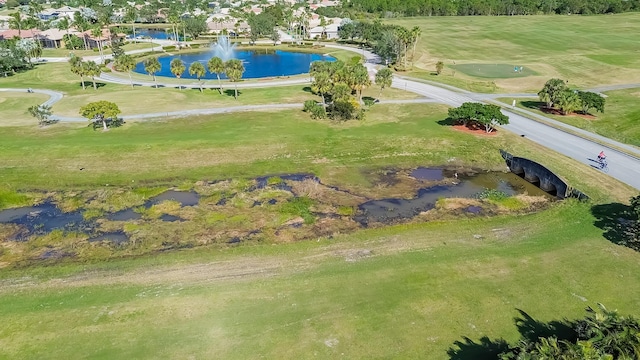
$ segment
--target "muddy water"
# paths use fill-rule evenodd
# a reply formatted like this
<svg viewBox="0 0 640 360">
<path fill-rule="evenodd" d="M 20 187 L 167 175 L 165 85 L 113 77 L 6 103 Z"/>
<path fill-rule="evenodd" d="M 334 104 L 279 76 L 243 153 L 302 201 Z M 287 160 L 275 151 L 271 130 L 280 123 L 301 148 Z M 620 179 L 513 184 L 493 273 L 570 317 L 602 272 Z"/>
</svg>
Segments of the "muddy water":
<svg viewBox="0 0 640 360">
<path fill-rule="evenodd" d="M 465 176 L 454 171 L 435 168 L 417 168 L 409 174 L 425 185 L 411 198 L 391 198 L 372 200 L 360 204 L 356 215 L 351 217 L 363 226 L 377 222 L 383 223 L 412 218 L 421 212 L 434 208 L 438 198 L 473 198 L 486 189 L 494 189 L 509 195 L 526 193 L 533 196 L 549 195 L 513 173 L 484 173 Z M 0 211 L 0 222 L 19 225 L 20 229 L 13 239 L 20 241 L 27 240 L 30 235 L 43 235 L 55 230 L 84 232 L 90 236 L 90 241 L 108 241 L 118 244 L 128 241 L 127 234 L 122 231 L 101 233 L 98 219 L 88 221 L 83 219 L 81 211 L 64 213 L 51 202 L 46 202 L 40 205 Z M 325 187 L 317 177 L 311 174 L 288 174 L 276 176 L 266 176 L 255 179 L 254 190 L 270 186 L 291 192 L 291 182 L 301 182 L 307 180 L 312 180 Z M 164 201 L 177 201 L 184 207 L 194 206 L 198 205 L 201 195 L 193 191 L 180 191 L 170 190 L 148 200 L 142 206 L 147 209 Z M 121 222 L 143 220 L 142 216 L 135 209 L 131 208 L 103 216 L 102 219 Z M 399 171 L 387 172 L 383 180 L 390 184 L 398 182 Z M 176 216 L 164 214 L 158 219 L 167 222 L 179 222 L 184 220 Z M 469 206 L 465 211 L 471 213 L 481 213 L 483 209 L 479 206 Z M 263 204 L 275 205 L 278 201 L 272 199 L 261 202 L 254 202 L 254 206 Z M 338 216 L 335 214 L 317 215 L 323 217 Z M 225 206 L 224 202 L 217 205 Z"/>
<path fill-rule="evenodd" d="M 438 185 L 425 188 L 419 190 L 416 197 L 410 199 L 392 198 L 368 201 L 359 206 L 360 213 L 354 219 L 365 226 L 372 222 L 391 222 L 402 219 L 412 218 L 420 213 L 434 208 L 438 198 L 474 198 L 487 189 L 497 190 L 510 196 L 518 194 L 528 194 L 534 196 L 551 196 L 513 173 L 504 173 L 492 172 L 469 176 L 460 175 L 452 185 Z M 434 169 L 420 168 L 413 171 L 411 175 L 422 180 L 440 181 L 444 179 L 443 169 Z M 474 208 L 467 211 L 477 213 L 482 210 Z"/>
</svg>

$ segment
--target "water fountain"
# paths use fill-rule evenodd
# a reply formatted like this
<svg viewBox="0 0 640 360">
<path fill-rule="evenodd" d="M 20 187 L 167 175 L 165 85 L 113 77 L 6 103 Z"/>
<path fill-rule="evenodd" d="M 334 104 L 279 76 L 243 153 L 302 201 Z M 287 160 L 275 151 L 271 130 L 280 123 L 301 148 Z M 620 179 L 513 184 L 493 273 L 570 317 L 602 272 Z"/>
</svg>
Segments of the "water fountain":
<svg viewBox="0 0 640 360">
<path fill-rule="evenodd" d="M 213 47 L 214 51 L 214 56 L 221 58 L 224 62 L 234 58 L 234 50 L 237 44 L 232 43 L 226 35 L 220 35 L 217 42 Z"/>
</svg>

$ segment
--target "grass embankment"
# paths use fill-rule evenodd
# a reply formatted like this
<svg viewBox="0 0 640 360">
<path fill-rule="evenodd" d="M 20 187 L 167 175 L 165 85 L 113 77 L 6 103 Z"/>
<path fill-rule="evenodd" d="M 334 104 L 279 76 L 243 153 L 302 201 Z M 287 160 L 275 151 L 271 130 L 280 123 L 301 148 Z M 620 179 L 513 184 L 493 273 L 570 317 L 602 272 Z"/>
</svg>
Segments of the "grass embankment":
<svg viewBox="0 0 640 360">
<path fill-rule="evenodd" d="M 513 320 L 519 308 L 541 321 L 582 316 L 584 306 L 601 302 L 624 313 L 634 313 L 639 306 L 640 276 L 637 271 L 639 254 L 603 239 L 587 204 L 566 203 L 546 212 L 525 216 L 429 223 L 365 231 L 332 239 L 275 246 L 265 245 L 243 246 L 226 250 L 189 250 L 143 258 L 92 265 L 69 265 L 50 268 L 5 272 L 0 290 L 0 357 L 109 358 L 205 357 L 212 356 L 228 359 L 266 358 L 297 359 L 313 354 L 320 358 L 342 357 L 356 359 L 407 357 L 411 358 L 448 359 L 446 349 L 464 336 L 477 340 L 484 335 L 514 341 L 518 336 Z"/>
<path fill-rule="evenodd" d="M 415 71 L 407 74 L 473 90 L 491 89 L 497 86 L 497 91 L 516 92 L 539 90 L 547 79 L 554 77 L 568 79 L 571 84 L 583 87 L 607 84 L 640 82 L 640 59 L 637 55 L 636 34 L 640 32 L 640 13 L 593 16 L 569 16 L 457 17 L 439 17 L 394 19 L 388 21 L 410 28 L 417 26 L 421 28 L 422 35 L 418 44 L 415 59 Z M 509 78 L 509 71 L 491 81 L 456 71 L 454 79 L 452 68 L 446 68 L 441 76 L 432 75 L 437 61 L 443 61 L 445 65 L 478 64 L 485 65 L 502 64 L 517 65 L 535 71 L 539 75 L 519 78 Z M 466 88 L 461 80 L 472 81 Z"/>
<path fill-rule="evenodd" d="M 640 128 L 639 124 L 640 114 L 640 89 L 629 89 L 629 90 L 606 91 L 607 99 L 604 113 L 600 113 L 593 110 L 594 118 L 586 118 L 580 115 L 574 114 L 565 116 L 549 114 L 540 110 L 540 105 L 543 105 L 538 98 L 525 98 L 517 100 L 517 107 L 525 109 L 591 132 L 625 143 L 640 147 Z M 511 105 L 512 98 L 502 98 L 498 100 Z"/>
<path fill-rule="evenodd" d="M 504 169 L 504 164 L 498 152 L 499 148 L 510 150 L 514 154 L 539 160 L 553 170 L 557 169 L 576 187 L 586 192 L 600 193 L 595 185 L 608 178 L 600 172 L 562 157 L 548 157 L 541 148 L 527 140 L 504 131 L 490 138 L 458 132 L 437 123 L 446 117 L 446 106 L 428 104 L 388 105 L 377 104 L 369 111 L 365 121 L 340 124 L 312 120 L 302 111 L 252 112 L 159 121 L 132 123 L 105 133 L 91 130 L 83 124 L 61 124 L 43 129 L 35 127 L 5 127 L 0 134 L 0 162 L 3 166 L 0 182 L 13 188 L 24 189 L 69 189 L 108 184 L 112 186 L 130 186 L 134 183 L 176 185 L 181 182 L 241 177 L 250 177 L 289 172 L 313 172 L 322 178 L 325 183 L 367 187 L 372 185 L 361 167 L 406 167 L 451 164 L 493 169 Z M 612 186 L 613 191 L 623 199 L 629 197 L 628 186 Z"/>
</svg>

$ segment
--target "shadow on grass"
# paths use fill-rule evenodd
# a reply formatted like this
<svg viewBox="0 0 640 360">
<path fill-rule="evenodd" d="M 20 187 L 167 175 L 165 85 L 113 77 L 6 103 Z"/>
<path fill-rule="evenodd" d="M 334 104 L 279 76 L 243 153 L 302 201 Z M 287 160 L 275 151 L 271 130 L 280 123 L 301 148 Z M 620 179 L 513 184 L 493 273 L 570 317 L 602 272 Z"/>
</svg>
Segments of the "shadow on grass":
<svg viewBox="0 0 640 360">
<path fill-rule="evenodd" d="M 616 244 L 622 244 L 624 235 L 625 223 L 626 222 L 634 219 L 631 214 L 632 208 L 627 205 L 619 203 L 612 203 L 608 204 L 604 204 L 596 205 L 591 208 L 591 212 L 596 219 L 594 225 L 602 230 L 603 230 L 603 236 L 608 240 Z"/>
<path fill-rule="evenodd" d="M 524 100 L 526 101 L 520 101 L 520 104 L 525 107 L 531 109 L 539 110 L 545 107 L 546 104 L 544 102 L 528 100 Z"/>
<path fill-rule="evenodd" d="M 311 87 L 307 86 L 306 86 L 301 89 L 305 92 L 312 93 L 312 91 Z"/>
<path fill-rule="evenodd" d="M 91 81 L 84 81 L 84 82 L 80 82 L 79 85 L 82 86 L 83 84 L 84 83 L 84 86 L 87 88 L 93 88 L 93 82 Z M 96 82 L 96 88 L 101 88 L 106 86 L 108 84 L 100 82 Z"/>
<path fill-rule="evenodd" d="M 223 91 L 224 94 L 231 97 L 235 97 L 235 90 L 233 89 L 227 89 Z M 237 95 L 240 96 L 243 92 L 240 90 L 238 90 Z"/>
<path fill-rule="evenodd" d="M 459 122 L 451 118 L 447 118 L 442 120 L 437 121 L 438 124 L 442 126 L 451 126 L 458 125 L 459 123 Z"/>
<path fill-rule="evenodd" d="M 565 340 L 573 342 L 577 339 L 577 334 L 573 329 L 575 324 L 567 319 L 559 321 L 555 320 L 546 323 L 536 320 L 524 311 L 516 308 L 520 315 L 514 319 L 514 323 L 518 330 L 521 336 L 521 340 L 536 341 L 541 337 L 547 337 L 554 336 L 561 340 Z M 508 352 L 511 348 L 508 342 L 502 338 L 493 340 L 485 336 L 476 341 L 464 336 L 462 340 L 455 341 L 452 347 L 447 350 L 450 360 L 500 360 L 500 354 Z"/>
</svg>

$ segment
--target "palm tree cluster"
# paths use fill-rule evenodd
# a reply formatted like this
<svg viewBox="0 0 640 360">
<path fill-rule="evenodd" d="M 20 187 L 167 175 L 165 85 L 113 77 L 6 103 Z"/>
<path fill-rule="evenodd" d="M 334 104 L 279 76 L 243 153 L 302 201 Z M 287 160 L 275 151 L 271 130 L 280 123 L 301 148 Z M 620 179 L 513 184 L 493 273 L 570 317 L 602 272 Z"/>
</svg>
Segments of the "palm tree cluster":
<svg viewBox="0 0 640 360">
<path fill-rule="evenodd" d="M 342 40 L 351 40 L 358 39 L 366 45 L 370 46 L 379 56 L 391 64 L 395 64 L 396 67 L 406 69 L 410 60 L 414 61 L 417 44 L 422 33 L 420 28 L 416 26 L 411 29 L 396 25 L 383 24 L 379 21 L 369 22 L 359 21 L 346 23 L 339 28 L 338 35 Z"/>
<path fill-rule="evenodd" d="M 82 57 L 74 56 L 69 60 L 71 71 L 72 73 L 80 77 L 83 90 L 87 89 L 86 88 L 84 80 L 85 76 L 91 77 L 93 85 L 94 90 L 97 90 L 97 85 L 94 77 L 101 75 L 101 71 L 100 67 L 96 62 L 92 61 L 83 61 Z"/>
<path fill-rule="evenodd" d="M 176 78 L 180 79 L 186 70 L 191 76 L 195 76 L 198 79 L 200 91 L 203 92 L 203 84 L 201 80 L 206 74 L 208 69 L 208 72 L 216 75 L 219 85 L 218 90 L 222 95 L 222 84 L 220 76 L 224 74 L 234 83 L 240 81 L 245 70 L 242 61 L 236 59 L 232 59 L 225 62 L 220 57 L 212 57 L 207 63 L 206 67 L 201 63 L 196 61 L 191 64 L 187 70 L 185 62 L 178 58 L 172 60 L 170 64 L 170 71 Z M 130 55 L 123 55 L 116 59 L 115 64 L 115 68 L 120 71 L 127 72 L 129 75 L 132 88 L 133 82 L 131 74 L 136 65 L 135 61 Z M 163 68 L 157 57 L 151 57 L 143 61 L 143 65 L 146 72 L 153 77 L 157 89 L 158 86 L 156 74 Z M 234 97 L 237 99 L 237 83 L 235 87 Z"/>
<path fill-rule="evenodd" d="M 538 93 L 541 102 L 545 103 L 548 109 L 557 108 L 564 115 L 568 114 L 577 110 L 581 110 L 585 115 L 592 108 L 604 113 L 605 98 L 600 95 L 595 93 L 576 90 L 569 88 L 564 80 L 554 78 L 547 81 L 542 89 Z"/>
<path fill-rule="evenodd" d="M 630 360 L 640 358 L 640 322 L 632 316 L 623 316 L 614 311 L 608 310 L 603 304 L 598 304 L 598 309 L 587 308 L 587 316 L 583 319 L 567 324 L 573 332 L 568 336 L 553 335 L 534 339 L 521 339 L 517 345 L 501 355 L 501 360 L 544 360 L 548 359 L 585 360 L 602 360 L 611 359 Z"/>
<path fill-rule="evenodd" d="M 315 93 L 321 97 L 323 107 L 327 108 L 327 97 L 331 97 L 331 103 L 328 109 L 331 117 L 344 120 L 356 117 L 362 113 L 362 92 L 372 84 L 366 67 L 360 62 L 360 58 L 356 57 L 347 63 L 340 61 L 333 62 L 319 61 L 313 62 L 310 67 L 310 74 L 313 78 L 311 89 Z M 353 95 L 357 95 L 357 100 Z"/>
</svg>

